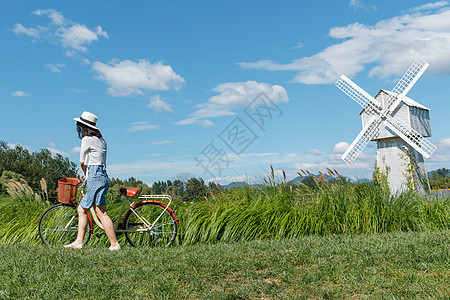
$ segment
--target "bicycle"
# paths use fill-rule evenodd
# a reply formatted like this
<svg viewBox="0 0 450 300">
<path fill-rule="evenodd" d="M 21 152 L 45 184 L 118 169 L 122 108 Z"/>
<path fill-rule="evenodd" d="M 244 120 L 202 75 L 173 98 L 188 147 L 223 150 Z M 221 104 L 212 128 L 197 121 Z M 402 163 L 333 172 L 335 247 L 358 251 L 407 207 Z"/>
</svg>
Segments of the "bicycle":
<svg viewBox="0 0 450 300">
<path fill-rule="evenodd" d="M 117 236 L 124 234 L 130 245 L 134 247 L 154 246 L 168 247 L 174 243 L 177 234 L 178 224 L 176 213 L 169 207 L 172 202 L 170 195 L 144 195 L 137 198 L 142 200 L 136 203 L 128 201 L 139 193 L 139 189 L 135 188 L 121 188 L 120 193 L 126 196 L 123 200 L 118 217 L 114 222 L 114 228 Z M 48 246 L 61 246 L 73 242 L 77 236 L 78 228 L 78 216 L 77 209 L 78 203 L 74 202 L 77 194 L 76 190 L 80 182 L 77 178 L 63 178 L 58 183 L 59 195 L 59 203 L 47 209 L 40 218 L 39 225 L 39 234 L 43 243 Z M 93 207 L 91 207 L 88 217 L 88 221 L 86 233 L 83 245 L 87 244 L 93 232 L 93 221 L 103 231 L 103 227 L 97 216 Z M 64 179 L 68 180 L 72 190 L 65 194 L 60 188 L 60 182 Z M 129 209 L 125 214 L 121 223 L 120 221 L 126 205 Z M 99 232 L 95 234 L 99 238 L 106 233 Z M 159 200 L 168 200 L 167 205 Z"/>
</svg>

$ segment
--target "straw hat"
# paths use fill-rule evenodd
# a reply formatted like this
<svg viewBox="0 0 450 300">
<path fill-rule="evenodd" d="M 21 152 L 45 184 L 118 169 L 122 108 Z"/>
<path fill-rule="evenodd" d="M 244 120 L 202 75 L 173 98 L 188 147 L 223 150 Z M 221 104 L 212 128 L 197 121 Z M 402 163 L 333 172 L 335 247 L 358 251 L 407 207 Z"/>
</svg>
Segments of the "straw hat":
<svg viewBox="0 0 450 300">
<path fill-rule="evenodd" d="M 89 112 L 85 111 L 84 111 L 81 116 L 80 118 L 74 118 L 74 120 L 75 120 L 86 125 L 90 127 L 98 130 L 98 128 L 96 126 L 97 120 L 98 120 L 97 116 Z"/>
</svg>

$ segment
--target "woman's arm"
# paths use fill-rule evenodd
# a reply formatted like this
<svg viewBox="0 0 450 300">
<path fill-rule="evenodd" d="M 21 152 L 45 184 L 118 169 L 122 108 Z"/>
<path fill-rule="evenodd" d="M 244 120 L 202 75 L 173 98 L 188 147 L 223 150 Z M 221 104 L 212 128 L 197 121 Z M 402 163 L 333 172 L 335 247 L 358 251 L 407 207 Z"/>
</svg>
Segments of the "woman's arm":
<svg viewBox="0 0 450 300">
<path fill-rule="evenodd" d="M 83 163 L 85 162 L 80 162 L 80 164 L 81 168 L 84 173 L 84 177 L 86 178 L 87 168 L 85 164 Z"/>
</svg>

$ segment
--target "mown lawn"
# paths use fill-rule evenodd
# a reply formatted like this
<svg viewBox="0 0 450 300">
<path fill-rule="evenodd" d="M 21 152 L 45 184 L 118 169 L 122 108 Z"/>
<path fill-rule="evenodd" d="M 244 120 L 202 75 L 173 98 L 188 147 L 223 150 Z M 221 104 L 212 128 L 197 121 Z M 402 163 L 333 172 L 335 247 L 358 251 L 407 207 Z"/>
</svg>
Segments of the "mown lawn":
<svg viewBox="0 0 450 300">
<path fill-rule="evenodd" d="M 388 233 L 365 235 L 347 235 L 314 236 L 292 239 L 272 240 L 185 246 L 177 246 L 166 249 L 135 249 L 123 244 L 123 251 L 111 253 L 102 245 L 89 245 L 80 250 L 46 248 L 40 245 L 0 244 L 0 299 L 13 299 L 291 299 L 330 298 L 334 299 L 401 298 L 407 299 L 420 298 L 450 299 L 450 230 L 428 232 Z"/>
</svg>

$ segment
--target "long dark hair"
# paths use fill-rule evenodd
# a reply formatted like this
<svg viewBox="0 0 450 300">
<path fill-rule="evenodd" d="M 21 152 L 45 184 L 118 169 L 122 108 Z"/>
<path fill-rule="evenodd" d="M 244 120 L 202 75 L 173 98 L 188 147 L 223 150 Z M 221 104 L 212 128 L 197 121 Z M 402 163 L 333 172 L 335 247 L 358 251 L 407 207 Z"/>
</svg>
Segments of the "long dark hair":
<svg viewBox="0 0 450 300">
<path fill-rule="evenodd" d="M 94 136 L 100 138 L 102 137 L 102 135 L 98 129 L 95 129 L 84 124 L 80 122 L 77 122 L 77 127 L 78 137 L 81 139 L 86 136 Z"/>
</svg>

